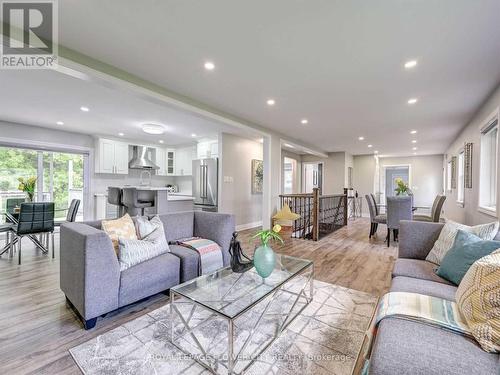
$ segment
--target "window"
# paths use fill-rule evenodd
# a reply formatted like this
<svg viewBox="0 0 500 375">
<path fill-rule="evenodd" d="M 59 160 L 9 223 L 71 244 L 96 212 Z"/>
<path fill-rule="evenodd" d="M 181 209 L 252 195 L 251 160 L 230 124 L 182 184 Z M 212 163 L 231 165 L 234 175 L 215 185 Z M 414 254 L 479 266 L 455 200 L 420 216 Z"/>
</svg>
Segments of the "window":
<svg viewBox="0 0 500 375">
<path fill-rule="evenodd" d="M 488 121 L 481 131 L 480 148 L 480 176 L 479 199 L 479 209 L 488 213 L 496 214 L 497 180 L 498 134 L 498 113 L 494 118 Z"/>
<path fill-rule="evenodd" d="M 458 168 L 457 195 L 457 202 L 463 205 L 464 201 L 464 188 L 465 184 L 464 177 L 464 150 L 463 150 L 459 153 L 458 160 Z"/>
<path fill-rule="evenodd" d="M 447 191 L 451 191 L 452 189 L 451 181 L 452 177 L 452 162 L 450 161 L 448 161 L 447 166 Z"/>
</svg>

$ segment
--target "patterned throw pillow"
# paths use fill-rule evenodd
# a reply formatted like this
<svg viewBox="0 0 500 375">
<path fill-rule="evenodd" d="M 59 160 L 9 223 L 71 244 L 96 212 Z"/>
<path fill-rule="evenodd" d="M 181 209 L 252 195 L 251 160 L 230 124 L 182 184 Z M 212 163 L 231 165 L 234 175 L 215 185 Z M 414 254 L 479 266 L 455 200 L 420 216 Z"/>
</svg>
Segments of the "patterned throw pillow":
<svg viewBox="0 0 500 375">
<path fill-rule="evenodd" d="M 448 220 L 443 227 L 438 238 L 430 252 L 425 259 L 428 261 L 440 265 L 442 260 L 448 251 L 450 250 L 454 243 L 458 230 L 462 230 L 474 234 L 484 240 L 492 240 L 497 234 L 499 226 L 499 222 L 495 222 L 471 227 L 463 224 Z"/>
<path fill-rule="evenodd" d="M 156 216 L 146 222 L 142 221 L 143 227 L 137 226 L 141 230 L 146 230 L 146 232 L 139 233 L 141 240 L 136 239 L 132 240 L 119 237 L 119 252 L 118 254 L 121 272 L 135 265 L 170 251 L 165 235 L 163 224 L 159 217 Z"/>
<path fill-rule="evenodd" d="M 122 238 L 126 239 L 137 240 L 136 230 L 133 222 L 129 214 L 125 214 L 124 216 L 118 219 L 114 220 L 103 220 L 101 225 L 103 230 L 109 235 L 113 243 L 116 252 L 118 255 L 119 245 L 118 238 Z"/>
<path fill-rule="evenodd" d="M 500 249 L 491 254 L 480 259 L 473 264 L 464 277 L 457 290 L 456 295 L 456 301 L 460 312 L 465 319 L 474 337 L 485 351 L 496 353 L 500 353 Z"/>
</svg>

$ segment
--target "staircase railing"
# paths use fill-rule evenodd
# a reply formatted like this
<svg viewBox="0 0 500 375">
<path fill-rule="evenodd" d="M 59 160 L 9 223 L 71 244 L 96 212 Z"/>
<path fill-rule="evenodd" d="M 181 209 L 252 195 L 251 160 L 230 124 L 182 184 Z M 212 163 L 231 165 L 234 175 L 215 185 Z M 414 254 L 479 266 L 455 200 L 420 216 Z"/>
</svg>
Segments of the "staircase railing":
<svg viewBox="0 0 500 375">
<path fill-rule="evenodd" d="M 281 206 L 288 205 L 292 211 L 300 215 L 300 218 L 293 223 L 292 236 L 296 238 L 311 239 L 315 241 L 328 234 L 333 232 L 347 224 L 347 195 L 343 194 L 329 195 L 319 195 L 319 188 L 315 188 L 311 194 L 284 194 L 280 195 Z"/>
</svg>

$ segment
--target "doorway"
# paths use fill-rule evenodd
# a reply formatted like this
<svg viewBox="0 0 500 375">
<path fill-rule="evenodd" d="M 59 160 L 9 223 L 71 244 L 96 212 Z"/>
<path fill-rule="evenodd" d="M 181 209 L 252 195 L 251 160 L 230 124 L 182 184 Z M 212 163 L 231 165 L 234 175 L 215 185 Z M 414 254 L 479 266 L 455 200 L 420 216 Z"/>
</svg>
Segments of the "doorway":
<svg viewBox="0 0 500 375">
<path fill-rule="evenodd" d="M 314 188 L 319 188 L 319 194 L 322 195 L 323 185 L 323 163 L 319 162 L 313 162 L 309 163 L 304 163 L 303 166 L 303 193 L 312 193 Z"/>
</svg>

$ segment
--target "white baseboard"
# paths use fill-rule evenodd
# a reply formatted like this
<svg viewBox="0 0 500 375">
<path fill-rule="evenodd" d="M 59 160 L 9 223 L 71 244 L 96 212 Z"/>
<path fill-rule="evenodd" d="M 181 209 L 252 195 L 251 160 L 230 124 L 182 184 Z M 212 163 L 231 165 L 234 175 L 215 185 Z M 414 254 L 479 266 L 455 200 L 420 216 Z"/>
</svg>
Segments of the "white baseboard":
<svg viewBox="0 0 500 375">
<path fill-rule="evenodd" d="M 237 225 L 236 227 L 236 231 L 240 231 L 254 228 L 263 226 L 262 225 L 262 221 L 257 221 L 259 222 L 254 222 L 245 224 Z"/>
</svg>

